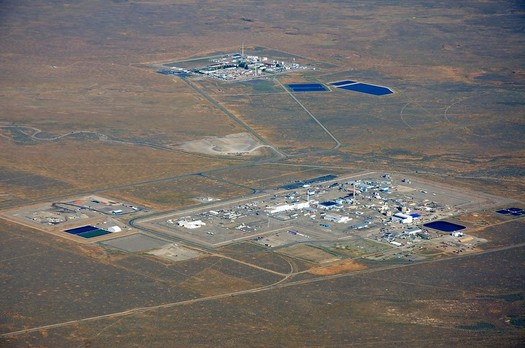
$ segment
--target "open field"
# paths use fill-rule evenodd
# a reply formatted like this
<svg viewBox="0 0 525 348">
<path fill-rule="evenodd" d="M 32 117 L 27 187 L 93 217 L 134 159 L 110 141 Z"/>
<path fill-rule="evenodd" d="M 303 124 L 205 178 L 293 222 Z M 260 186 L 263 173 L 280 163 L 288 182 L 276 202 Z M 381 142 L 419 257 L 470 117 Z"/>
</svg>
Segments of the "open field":
<svg viewBox="0 0 525 348">
<path fill-rule="evenodd" d="M 237 113 L 243 120 L 267 139 L 287 153 L 293 153 L 298 150 L 304 150 L 330 149 L 335 145 L 328 135 L 324 133 L 322 129 L 311 118 L 287 93 L 280 95 L 253 95 L 244 97 L 240 96 L 226 97 L 223 103 L 230 109 Z"/>
<path fill-rule="evenodd" d="M 49 197 L 69 195 L 75 192 L 89 192 L 116 187 L 124 188 L 131 184 L 155 180 L 159 178 L 174 177 L 225 165 L 227 162 L 208 158 L 204 159 L 190 154 L 156 150 L 145 147 L 117 144 L 102 144 L 90 142 L 69 141 L 54 142 L 31 146 L 21 146 L 1 140 L 4 151 L 2 161 L 5 171 L 5 178 L 0 183 L 1 191 L 7 195 L 2 203 L 7 205 Z"/>
<path fill-rule="evenodd" d="M 226 247 L 217 248 L 221 253 L 225 253 L 230 258 L 255 265 L 266 269 L 285 274 L 291 271 L 302 271 L 309 268 L 310 264 L 299 260 L 286 257 L 277 253 L 270 252 L 264 248 L 251 243 L 242 243 L 238 244 L 230 245 Z"/>
<path fill-rule="evenodd" d="M 250 221 L 225 221 L 221 229 L 231 229 L 236 244 L 206 230 L 183 243 L 180 235 L 145 228 L 119 240 L 82 244 L 3 219 L 0 224 L 0 346 L 93 346 L 226 346 L 342 346 L 381 347 L 519 346 L 525 337 L 524 218 L 494 215 L 494 205 L 525 207 L 525 116 L 525 38 L 523 27 L 525 8 L 521 2 L 468 0 L 438 2 L 409 0 L 404 2 L 366 1 L 266 1 L 263 5 L 240 1 L 96 0 L 64 3 L 38 0 L 4 0 L 0 14 L 0 205 L 1 213 L 96 194 L 159 211 L 153 217 L 182 214 L 182 209 L 203 209 L 214 199 L 233 202 L 275 193 L 280 185 L 324 175 L 375 171 L 413 179 L 414 183 L 431 181 L 438 200 L 457 206 L 452 221 L 466 226 L 476 245 L 467 245 L 434 232 L 435 246 L 415 251 L 413 260 L 403 256 L 410 246 L 401 249 L 379 238 L 379 226 L 356 239 L 350 226 L 322 228 L 315 218 L 299 226 L 317 242 L 302 244 L 302 235 L 289 233 L 286 220 L 264 220 L 254 213 Z M 184 61 L 188 66 L 211 55 L 240 52 L 242 45 L 246 52 L 309 65 L 304 71 L 275 75 L 263 80 L 232 83 L 198 77 L 179 78 L 156 73 L 158 64 Z M 375 96 L 332 87 L 329 82 L 352 80 L 390 87 L 394 94 Z M 290 92 L 287 83 L 322 83 L 330 89 L 325 92 Z M 245 224 L 265 224 L 274 247 L 246 231 Z M 397 192 L 405 201 L 424 200 L 420 187 L 416 192 Z M 469 206 L 459 202 L 464 188 L 475 193 Z M 125 227 L 132 216 L 110 220 Z M 365 222 L 349 208 L 355 224 Z M 374 197 L 362 205 L 373 211 Z M 440 191 L 441 183 L 458 189 Z"/>
<path fill-rule="evenodd" d="M 322 168 L 306 166 L 283 165 L 275 164 L 262 164 L 258 165 L 217 172 L 212 175 L 215 178 L 230 180 L 239 184 L 259 189 L 260 190 L 279 187 L 285 184 L 292 182 L 330 174 L 347 174 L 353 172 L 352 168 Z"/>
<path fill-rule="evenodd" d="M 158 209 L 173 209 L 193 205 L 204 202 L 234 197 L 251 193 L 253 191 L 246 187 L 238 186 L 235 182 L 230 183 L 226 181 L 216 180 L 203 175 L 195 175 L 171 180 L 166 180 L 162 182 L 141 185 L 108 192 L 109 194 L 143 204 Z"/>
<path fill-rule="evenodd" d="M 339 258 L 323 250 L 318 248 L 314 248 L 308 245 L 299 244 L 289 247 L 280 249 L 279 253 L 303 260 L 319 264 L 326 263 L 334 262 L 339 260 Z"/>
</svg>

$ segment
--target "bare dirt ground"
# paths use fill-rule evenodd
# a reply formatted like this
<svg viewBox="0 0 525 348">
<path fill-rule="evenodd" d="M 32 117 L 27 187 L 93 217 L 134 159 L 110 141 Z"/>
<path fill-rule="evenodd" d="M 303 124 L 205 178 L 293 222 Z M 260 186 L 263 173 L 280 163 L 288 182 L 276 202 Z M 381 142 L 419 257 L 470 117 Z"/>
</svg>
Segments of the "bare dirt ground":
<svg viewBox="0 0 525 348">
<path fill-rule="evenodd" d="M 188 260 L 201 255 L 201 253 L 197 251 L 183 247 L 179 245 L 171 243 L 159 249 L 151 250 L 153 251 L 148 252 L 149 254 L 170 260 L 175 261 Z"/>
<path fill-rule="evenodd" d="M 306 245 L 299 244 L 279 250 L 279 253 L 293 257 L 312 262 L 319 264 L 334 262 L 340 258 L 318 248 L 311 247 Z"/>
<path fill-rule="evenodd" d="M 203 154 L 223 156 L 240 156 L 238 155 L 247 156 L 256 156 L 261 154 L 260 148 L 268 146 L 259 143 L 249 133 L 239 133 L 237 134 L 230 134 L 223 137 L 211 136 L 197 140 L 188 141 L 177 147 L 186 151 L 191 152 L 203 153 Z"/>
<path fill-rule="evenodd" d="M 331 275 L 349 272 L 357 271 L 362 270 L 368 268 L 364 265 L 359 263 L 352 260 L 346 260 L 329 265 L 328 266 L 312 268 L 307 272 L 316 275 Z"/>
</svg>

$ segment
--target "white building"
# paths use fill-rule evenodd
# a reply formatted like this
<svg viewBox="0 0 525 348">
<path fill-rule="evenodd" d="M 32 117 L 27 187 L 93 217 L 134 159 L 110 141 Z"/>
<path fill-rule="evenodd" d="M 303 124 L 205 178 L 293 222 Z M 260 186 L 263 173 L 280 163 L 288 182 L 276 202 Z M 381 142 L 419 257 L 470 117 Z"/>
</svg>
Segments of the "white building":
<svg viewBox="0 0 525 348">
<path fill-rule="evenodd" d="M 398 221 L 404 224 L 409 224 L 413 222 L 413 217 L 409 215 L 401 213 L 395 213 L 392 218 L 393 221 Z"/>
<path fill-rule="evenodd" d="M 120 227 L 115 225 L 116 226 L 111 226 L 107 228 L 108 232 L 113 232 L 111 233 L 120 232 L 123 230 Z"/>
<path fill-rule="evenodd" d="M 416 235 L 418 233 L 422 233 L 422 230 L 420 228 L 416 227 L 412 227 L 410 228 L 406 228 L 404 232 L 405 233 L 409 235 Z"/>
<path fill-rule="evenodd" d="M 299 203 L 289 204 L 285 204 L 273 207 L 270 207 L 265 211 L 271 214 L 273 214 L 286 211 L 294 210 L 303 209 L 310 206 L 310 202 L 297 202 Z"/>
<path fill-rule="evenodd" d="M 200 220 L 191 221 L 183 220 L 179 220 L 181 221 L 177 221 L 177 225 L 190 229 L 194 229 L 199 228 L 207 224 Z"/>
<path fill-rule="evenodd" d="M 352 218 L 335 214 L 328 214 L 324 215 L 323 219 L 326 220 L 337 223 L 346 223 L 351 220 L 352 220 Z"/>
</svg>

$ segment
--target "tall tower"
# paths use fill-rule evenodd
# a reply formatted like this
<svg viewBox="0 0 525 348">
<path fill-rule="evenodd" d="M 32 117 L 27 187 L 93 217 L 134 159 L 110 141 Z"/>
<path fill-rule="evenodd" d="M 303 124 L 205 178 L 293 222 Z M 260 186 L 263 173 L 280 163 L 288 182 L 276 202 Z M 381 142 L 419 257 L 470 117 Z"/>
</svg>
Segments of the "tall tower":
<svg viewBox="0 0 525 348">
<path fill-rule="evenodd" d="M 241 58 L 243 59 L 245 58 L 244 51 L 244 42 L 242 43 L 241 52 Z"/>
<path fill-rule="evenodd" d="M 310 193 L 308 189 L 308 187 L 306 191 L 307 195 L 307 205 L 310 206 Z"/>
</svg>

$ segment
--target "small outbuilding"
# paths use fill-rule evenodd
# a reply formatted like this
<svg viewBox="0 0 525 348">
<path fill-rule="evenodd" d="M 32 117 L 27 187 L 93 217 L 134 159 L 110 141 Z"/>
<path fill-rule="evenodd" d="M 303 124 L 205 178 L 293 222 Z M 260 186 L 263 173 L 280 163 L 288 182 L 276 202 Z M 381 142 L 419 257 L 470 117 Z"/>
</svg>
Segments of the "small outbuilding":
<svg viewBox="0 0 525 348">
<path fill-rule="evenodd" d="M 107 231 L 113 233 L 120 232 L 123 230 L 120 227 L 115 225 L 116 226 L 110 226 L 107 230 Z"/>
</svg>

